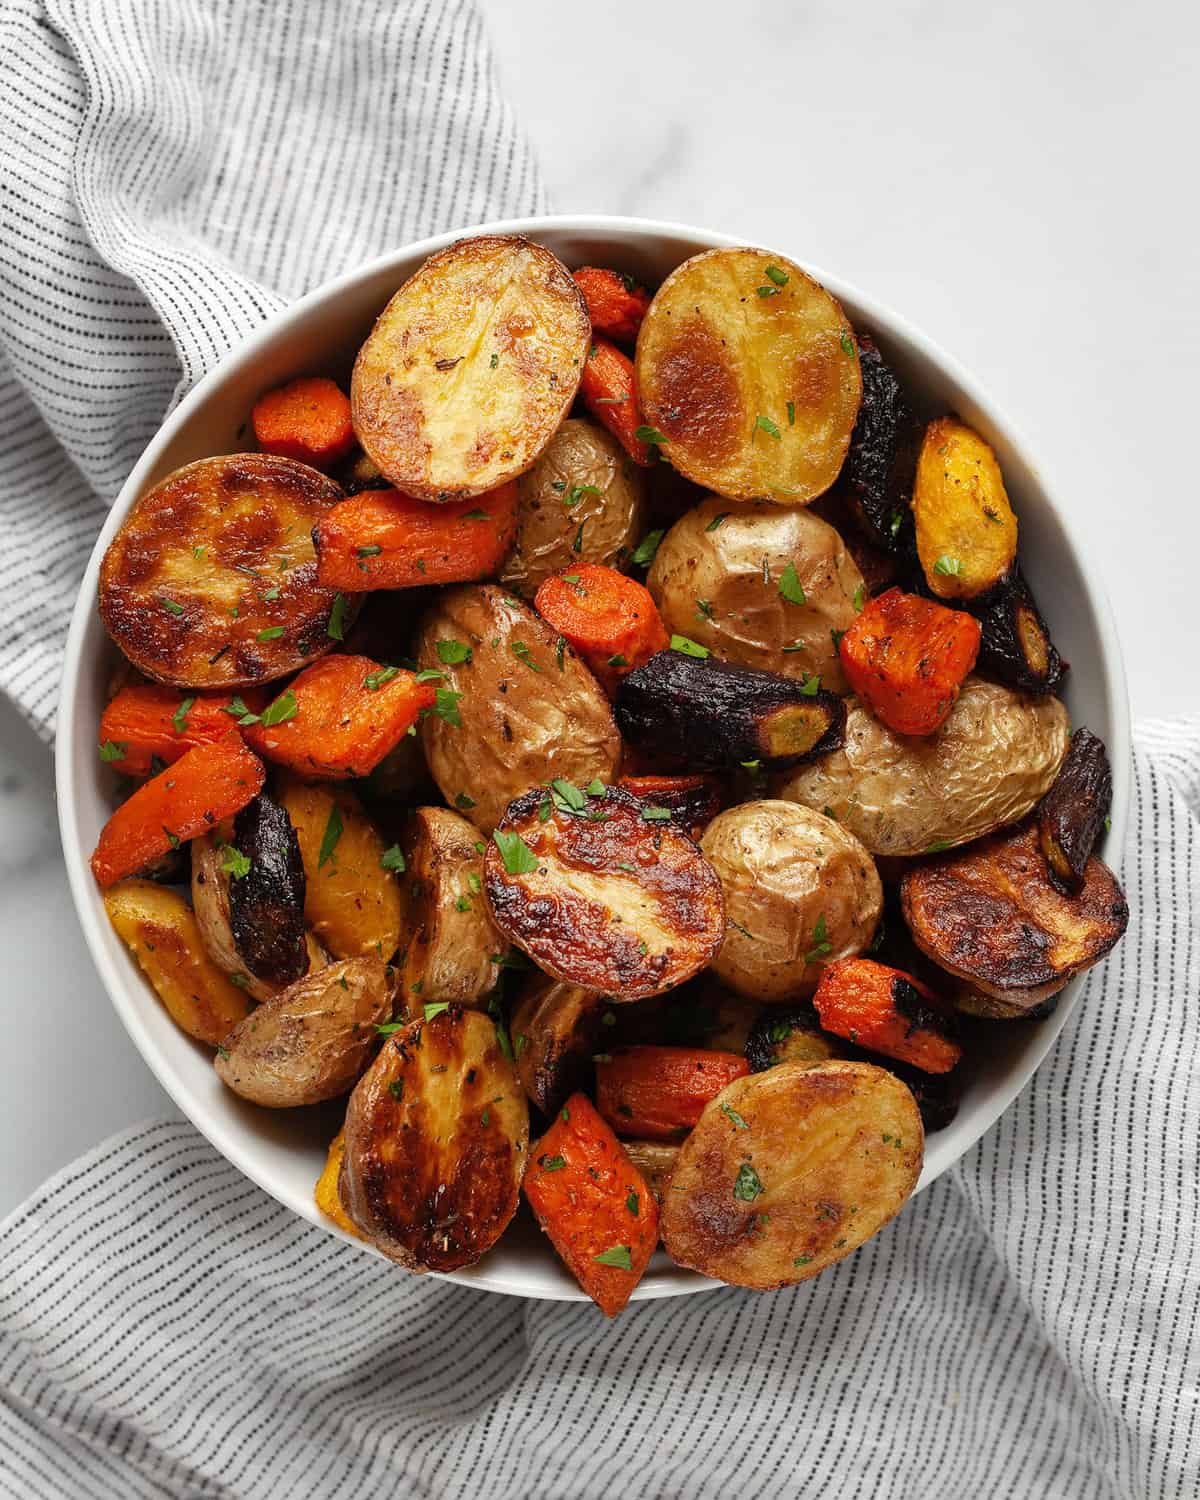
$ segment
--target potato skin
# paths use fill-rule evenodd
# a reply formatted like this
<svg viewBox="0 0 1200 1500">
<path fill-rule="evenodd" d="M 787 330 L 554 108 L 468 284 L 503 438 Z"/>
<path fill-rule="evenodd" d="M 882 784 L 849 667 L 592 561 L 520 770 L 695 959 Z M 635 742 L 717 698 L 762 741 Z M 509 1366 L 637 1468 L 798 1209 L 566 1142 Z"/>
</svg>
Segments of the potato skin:
<svg viewBox="0 0 1200 1500">
<path fill-rule="evenodd" d="M 430 257 L 390 300 L 358 354 L 351 382 L 352 421 L 365 453 L 398 490 L 427 501 L 456 500 L 479 495 L 517 477 L 532 464 L 566 414 L 577 390 L 591 330 L 583 297 L 567 271 L 550 251 L 519 236 L 483 236 L 459 241 Z"/>
<path fill-rule="evenodd" d="M 815 673 L 825 688 L 845 693 L 846 684 L 830 630 L 846 631 L 858 616 L 854 601 L 865 597 L 864 579 L 836 530 L 803 507 L 784 507 L 761 502 L 731 509 L 728 500 L 710 496 L 675 523 L 661 542 L 646 581 L 668 631 L 686 636 L 707 647 L 717 660 L 758 668 L 800 680 Z M 807 601 L 802 606 L 789 602 L 780 593 L 780 579 L 791 562 Z M 697 600 L 705 601 L 710 610 L 701 612 Z M 764 583 L 764 562 L 770 581 Z"/>
<path fill-rule="evenodd" d="M 341 960 L 302 978 L 254 1010 L 225 1039 L 213 1063 L 226 1087 L 249 1101 L 270 1108 L 290 1108 L 314 1104 L 346 1093 L 365 1071 L 379 1038 L 374 1026 L 390 1019 L 394 1000 L 394 977 L 378 957 Z"/>
<path fill-rule="evenodd" d="M 936 734 L 920 740 L 894 734 L 857 701 L 850 703 L 843 747 L 815 763 L 784 774 L 774 782 L 776 795 L 815 808 L 827 809 L 875 855 L 913 856 L 976 839 L 1028 813 L 1052 785 L 1068 748 L 1068 717 L 1059 699 L 1027 697 L 975 676 L 968 677 L 950 714 Z"/>
<path fill-rule="evenodd" d="M 531 1102 L 549 1118 L 573 1092 L 589 1090 L 592 1080 L 592 1060 L 599 1047 L 607 1001 L 604 996 L 555 979 L 541 972 L 530 975 L 517 998 L 509 1028 L 519 1077 Z"/>
<path fill-rule="evenodd" d="M 923 1125 L 912 1094 L 894 1075 L 869 1063 L 831 1060 L 817 1066 L 786 1062 L 735 1081 L 711 1101 L 679 1151 L 663 1201 L 659 1232 L 673 1261 L 734 1285 L 767 1290 L 806 1280 L 852 1253 L 896 1215 L 916 1186 L 923 1158 Z"/>
<path fill-rule="evenodd" d="M 494 829 L 511 799 L 553 774 L 583 787 L 596 778 L 606 783 L 615 779 L 620 757 L 620 741 L 610 707 L 597 683 L 569 645 L 563 643 L 559 665 L 558 637 L 539 616 L 497 586 L 469 584 L 443 591 L 422 620 L 415 651 L 419 667 L 443 673 L 445 690 L 461 694 L 456 704 L 459 726 L 431 713 L 422 721 L 421 736 L 431 773 L 448 804 L 461 806 L 476 827 L 487 833 Z M 437 644 L 453 640 L 471 649 L 470 661 L 454 664 L 442 662 Z"/>
<path fill-rule="evenodd" d="M 821 814 L 785 801 L 765 800 L 738 805 L 725 811 L 707 828 L 700 846 L 719 875 L 726 905 L 727 927 L 724 942 L 711 967 L 719 978 L 740 994 L 774 1005 L 813 994 L 825 963 L 861 953 L 871 941 L 882 910 L 882 885 L 870 855 L 847 829 Z"/>
<path fill-rule="evenodd" d="M 559 427 L 531 469 L 520 477 L 516 542 L 500 573 L 501 583 L 530 600 L 544 580 L 583 562 L 620 567 L 636 546 L 644 529 L 645 473 L 630 461 L 617 441 L 606 430 L 585 419 L 569 418 Z M 576 492 L 581 489 L 596 489 L 598 494 Z"/>
</svg>

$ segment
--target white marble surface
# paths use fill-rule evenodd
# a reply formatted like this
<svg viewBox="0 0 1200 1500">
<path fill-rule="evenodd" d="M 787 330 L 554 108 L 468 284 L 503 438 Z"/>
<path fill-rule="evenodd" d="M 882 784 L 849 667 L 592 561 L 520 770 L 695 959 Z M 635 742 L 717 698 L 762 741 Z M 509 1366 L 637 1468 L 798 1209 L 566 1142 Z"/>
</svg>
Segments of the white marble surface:
<svg viewBox="0 0 1200 1500">
<path fill-rule="evenodd" d="M 1200 712 L 1200 615 L 1194 605 L 1200 519 L 1190 458 L 1191 421 L 1200 379 L 1200 277 L 1194 173 L 1200 10 L 1171 0 L 1130 7 L 1057 0 L 989 7 L 910 0 L 854 6 L 829 0 L 787 6 L 776 0 L 613 0 L 601 7 L 564 7 L 559 0 L 484 0 L 512 98 L 540 152 L 556 208 L 672 217 L 734 232 L 838 271 L 906 313 L 978 373 L 1028 436 L 1052 478 L 1087 517 L 1127 650 L 1135 715 Z M 55 1168 L 124 1124 L 174 1110 L 131 1047 L 98 984 L 71 910 L 55 828 L 49 754 L 0 703 L 0 946 L 6 970 L 6 1073 L 0 1096 L 0 1217 Z"/>
</svg>

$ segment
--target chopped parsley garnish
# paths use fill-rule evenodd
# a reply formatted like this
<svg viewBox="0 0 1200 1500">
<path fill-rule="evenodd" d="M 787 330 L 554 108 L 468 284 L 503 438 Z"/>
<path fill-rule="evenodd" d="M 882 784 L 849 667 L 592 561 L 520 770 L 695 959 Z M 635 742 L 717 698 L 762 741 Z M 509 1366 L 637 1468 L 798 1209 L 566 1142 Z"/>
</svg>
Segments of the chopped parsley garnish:
<svg viewBox="0 0 1200 1500">
<path fill-rule="evenodd" d="M 714 617 L 712 604 L 709 600 L 697 598 L 696 602 L 697 619 L 706 619 L 711 621 Z"/>
<path fill-rule="evenodd" d="M 481 508 L 475 508 L 463 515 L 462 519 L 474 521 L 485 521 L 490 519 L 488 513 Z"/>
<path fill-rule="evenodd" d="M 498 367 L 499 357 L 498 353 L 493 352 L 490 358 L 489 366 L 492 370 Z"/>
<path fill-rule="evenodd" d="M 631 561 L 636 565 L 645 567 L 652 563 L 665 533 L 664 528 L 649 531 L 642 539 L 632 554 Z"/>
<path fill-rule="evenodd" d="M 719 528 L 723 522 L 727 519 L 730 513 L 723 512 L 716 515 L 710 523 L 705 528 L 705 532 L 712 532 Z"/>
<path fill-rule="evenodd" d="M 763 1192 L 763 1185 L 756 1171 L 747 1161 L 740 1166 L 733 1188 L 733 1197 L 743 1201 L 752 1201 Z"/>
<path fill-rule="evenodd" d="M 110 763 L 124 759 L 128 751 L 128 744 L 121 742 L 107 741 L 99 746 L 99 759 L 105 763 Z"/>
<path fill-rule="evenodd" d="M 165 597 L 161 597 L 159 601 L 163 607 L 173 614 L 178 616 L 184 613 L 183 607 L 175 601 Z"/>
<path fill-rule="evenodd" d="M 641 818 L 646 821 L 666 821 L 672 819 L 672 813 L 670 809 L 658 806 L 646 806 L 641 809 Z"/>
<path fill-rule="evenodd" d="M 378 556 L 382 551 L 382 546 L 375 544 L 368 545 L 357 547 L 357 556 L 362 559 Z"/>
<path fill-rule="evenodd" d="M 561 810 L 567 810 L 576 812 L 584 810 L 587 800 L 585 794 L 577 787 L 568 781 L 561 779 L 554 779 L 551 783 L 555 801 Z"/>
<path fill-rule="evenodd" d="M 801 684 L 800 691 L 803 696 L 815 697 L 820 690 L 821 682 L 819 675 L 809 674 L 805 674 Z"/>
<path fill-rule="evenodd" d="M 501 855 L 506 872 L 512 876 L 529 873 L 538 868 L 538 860 L 519 833 L 496 830 L 493 834 L 493 840 Z"/>
<path fill-rule="evenodd" d="M 607 665 L 611 667 L 618 668 L 623 667 L 628 665 L 627 659 L 622 654 L 618 653 L 607 659 Z"/>
<path fill-rule="evenodd" d="M 787 417 L 789 426 L 795 426 L 795 402 L 790 400 L 786 404 Z"/>
<path fill-rule="evenodd" d="M 808 1255 L 802 1255 L 794 1258 L 793 1264 L 797 1267 L 801 1267 L 808 1264 L 812 1261 L 813 1257 Z"/>
<path fill-rule="evenodd" d="M 476 806 L 476 801 L 470 795 L 465 792 L 459 792 L 455 797 L 455 806 L 461 810 L 466 811 L 472 809 Z"/>
<path fill-rule="evenodd" d="M 699 659 L 708 658 L 710 654 L 709 649 L 682 635 L 673 634 L 670 639 L 670 649 L 677 651 L 685 655 Z"/>
<path fill-rule="evenodd" d="M 284 635 L 286 628 L 282 625 L 278 625 L 265 628 L 257 633 L 256 640 L 259 642 L 265 642 L 278 639 Z"/>
<path fill-rule="evenodd" d="M 597 487 L 590 485 L 573 485 L 563 501 L 564 505 L 569 508 L 575 506 L 586 495 L 600 496 L 601 492 Z"/>
<path fill-rule="evenodd" d="M 473 894 L 478 894 L 481 890 L 481 880 L 479 875 L 473 871 L 469 871 L 467 874 L 468 887 Z"/>
<path fill-rule="evenodd" d="M 961 575 L 962 569 L 961 559 L 948 555 L 942 555 L 935 561 L 933 572 L 943 576 L 952 576 Z"/>
<path fill-rule="evenodd" d="M 770 281 L 778 287 L 782 287 L 788 284 L 789 278 L 788 274 L 774 264 L 769 264 L 765 269 L 765 274 Z"/>
<path fill-rule="evenodd" d="M 398 1101 L 402 1100 L 404 1091 L 404 1079 L 397 1079 L 389 1083 L 388 1087 L 388 1091 L 394 1099 Z"/>
<path fill-rule="evenodd" d="M 847 632 L 846 631 L 831 627 L 830 631 L 830 635 L 833 647 L 835 651 L 839 651 L 841 642 Z"/>
<path fill-rule="evenodd" d="M 666 436 L 653 426 L 641 425 L 635 431 L 635 437 L 638 441 L 655 446 L 665 445 L 668 441 Z"/>
<path fill-rule="evenodd" d="M 942 852 L 953 847 L 953 840 L 944 839 L 935 841 L 928 846 L 925 852 L 931 854 Z"/>
<path fill-rule="evenodd" d="M 748 1130 L 749 1126 L 742 1115 L 726 1103 L 721 1104 L 722 1111 L 729 1119 L 733 1128 L 737 1130 Z"/>
<path fill-rule="evenodd" d="M 418 683 L 424 683 L 434 681 L 445 681 L 445 675 L 435 669 L 424 669 L 416 673 L 415 680 Z M 413 733 L 414 729 L 410 727 L 409 733 Z"/>
<path fill-rule="evenodd" d="M 455 692 L 448 689 L 435 689 L 435 704 L 427 711 L 432 713 L 453 727 L 461 728 L 461 720 L 458 708 L 458 701 L 463 695 L 459 692 Z"/>
<path fill-rule="evenodd" d="M 164 826 L 163 830 L 167 837 L 170 848 L 176 850 L 180 848 L 182 841 L 176 833 Z"/>
<path fill-rule="evenodd" d="M 639 1197 L 636 1191 L 631 1189 L 626 1199 L 626 1207 L 633 1217 L 639 1217 Z"/>
<path fill-rule="evenodd" d="M 584 790 L 588 796 L 595 797 L 607 797 L 607 787 L 598 778 L 594 778 Z"/>
<path fill-rule="evenodd" d="M 826 920 L 823 912 L 818 918 L 813 930 L 812 939 L 813 946 L 805 953 L 805 964 L 814 962 L 832 951 L 832 943 L 828 938 Z"/>
<path fill-rule="evenodd" d="M 286 722 L 295 717 L 298 711 L 296 696 L 293 689 L 289 688 L 268 706 L 261 717 L 261 721 L 265 728 Z"/>
<path fill-rule="evenodd" d="M 529 646 L 523 641 L 514 640 L 511 644 L 510 648 L 513 655 L 531 670 L 541 674 L 542 668 L 533 661 Z"/>
<path fill-rule="evenodd" d="M 450 1002 L 427 1002 L 423 1006 L 424 1019 L 428 1022 L 449 1009 Z"/>
<path fill-rule="evenodd" d="M 455 902 L 455 906 L 458 911 L 462 913 L 469 912 L 472 908 L 472 904 L 469 898 L 464 895 L 460 895 Z"/>
<path fill-rule="evenodd" d="M 375 1030 L 380 1037 L 387 1037 L 404 1028 L 408 1023 L 402 1020 L 385 1023 L 375 1023 Z"/>
<path fill-rule="evenodd" d="M 346 601 L 343 593 L 337 592 L 334 597 L 327 626 L 327 636 L 336 641 L 344 640 Z"/>
<path fill-rule="evenodd" d="M 788 653 L 802 652 L 807 649 L 806 643 L 798 639 L 797 640 L 782 647 L 783 652 Z"/>
<path fill-rule="evenodd" d="M 788 561 L 781 575 L 778 588 L 779 593 L 787 602 L 803 606 L 806 602 L 806 594 L 799 580 L 794 562 Z"/>
<path fill-rule="evenodd" d="M 632 1260 L 630 1248 L 622 1243 L 593 1256 L 593 1261 L 607 1266 L 616 1267 L 628 1271 L 632 1271 Z"/>
<path fill-rule="evenodd" d="M 392 666 L 388 666 L 368 675 L 364 679 L 364 687 L 369 691 L 376 691 L 399 674 L 399 668 Z"/>
<path fill-rule="evenodd" d="M 854 356 L 856 352 L 855 344 L 849 333 L 843 330 L 840 336 L 840 344 L 842 349 L 847 355 Z"/>
<path fill-rule="evenodd" d="M 781 431 L 774 421 L 770 417 L 760 414 L 756 418 L 756 429 L 761 430 L 777 440 L 781 439 Z"/>
<path fill-rule="evenodd" d="M 224 850 L 224 858 L 220 867 L 222 871 L 234 879 L 241 879 L 249 874 L 252 862 L 250 858 L 232 845 L 225 845 Z"/>
<path fill-rule="evenodd" d="M 572 550 L 577 553 L 582 553 L 584 528 L 587 521 L 580 523 L 572 543 Z"/>
<path fill-rule="evenodd" d="M 399 873 L 406 872 L 406 861 L 403 853 L 399 845 L 395 844 L 387 849 L 381 857 L 380 862 L 382 868 Z"/>
<path fill-rule="evenodd" d="M 189 696 L 182 700 L 172 717 L 172 723 L 176 733 L 181 735 L 186 731 L 188 713 L 196 701 L 194 696 Z"/>
<path fill-rule="evenodd" d="M 437 641 L 435 649 L 439 659 L 445 664 L 451 665 L 469 662 L 472 657 L 472 648 L 455 639 L 442 639 Z"/>
<path fill-rule="evenodd" d="M 332 857 L 344 829 L 343 820 L 335 802 L 330 808 L 319 851 L 318 868 L 322 868 Z"/>
<path fill-rule="evenodd" d="M 561 1155 L 550 1156 L 543 1154 L 538 1160 L 538 1165 L 546 1172 L 555 1172 L 563 1169 L 566 1165 L 565 1158 Z"/>
<path fill-rule="evenodd" d="M 853 606 L 856 611 L 861 613 L 865 606 L 866 598 L 866 593 L 865 584 L 860 584 L 856 589 L 853 598 Z"/>
<path fill-rule="evenodd" d="M 240 695 L 235 695 L 229 705 L 225 706 L 222 711 L 234 718 L 240 725 L 248 725 L 260 722 L 260 716 L 251 712 Z"/>
</svg>

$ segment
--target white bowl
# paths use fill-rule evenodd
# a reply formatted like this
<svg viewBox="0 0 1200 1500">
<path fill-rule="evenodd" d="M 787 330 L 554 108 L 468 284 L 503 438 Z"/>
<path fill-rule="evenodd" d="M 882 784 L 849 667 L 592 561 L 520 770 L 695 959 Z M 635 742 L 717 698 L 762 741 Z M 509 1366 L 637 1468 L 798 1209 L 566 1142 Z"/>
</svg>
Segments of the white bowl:
<svg viewBox="0 0 1200 1500">
<path fill-rule="evenodd" d="M 562 216 L 517 220 L 456 231 L 398 250 L 315 290 L 278 315 L 225 357 L 168 417 L 141 457 L 112 508 L 83 579 L 66 648 L 57 748 L 57 777 L 61 832 L 73 897 L 90 951 L 120 1017 L 152 1071 L 185 1114 L 234 1165 L 298 1215 L 357 1246 L 318 1213 L 311 1194 L 338 1119 L 331 1110 L 276 1112 L 247 1105 L 219 1083 L 207 1051 L 176 1028 L 110 926 L 87 860 L 111 808 L 111 775 L 97 760 L 96 737 L 111 649 L 97 611 L 97 576 L 102 553 L 133 503 L 150 485 L 185 462 L 242 448 L 248 414 L 259 393 L 299 374 L 348 371 L 355 351 L 390 294 L 431 254 L 464 235 L 485 232 L 528 234 L 570 264 L 612 264 L 653 284 L 693 252 L 743 241 L 681 225 L 617 217 Z M 854 325 L 877 336 L 886 354 L 919 398 L 959 413 L 994 445 L 1021 524 L 1022 562 L 1070 667 L 1065 696 L 1074 722 L 1090 726 L 1108 745 L 1114 776 L 1110 855 L 1123 847 L 1130 781 L 1130 727 L 1122 659 L 1108 604 L 1081 535 L 1086 498 L 1053 500 L 1030 453 L 975 380 L 925 335 L 836 276 L 808 267 L 844 305 Z M 954 1124 L 929 1138 L 920 1189 L 946 1171 L 1000 1115 L 1032 1075 L 1075 1007 L 1078 981 L 1067 988 L 1053 1016 L 1039 1023 L 996 1024 L 991 1054 L 978 1059 Z M 447 1279 L 491 1291 L 551 1299 L 581 1299 L 582 1293 L 524 1213 L 484 1261 Z M 633 1296 L 650 1299 L 712 1289 L 717 1283 L 672 1265 L 660 1251 Z M 806 265 L 803 246 L 787 252 Z"/>
</svg>

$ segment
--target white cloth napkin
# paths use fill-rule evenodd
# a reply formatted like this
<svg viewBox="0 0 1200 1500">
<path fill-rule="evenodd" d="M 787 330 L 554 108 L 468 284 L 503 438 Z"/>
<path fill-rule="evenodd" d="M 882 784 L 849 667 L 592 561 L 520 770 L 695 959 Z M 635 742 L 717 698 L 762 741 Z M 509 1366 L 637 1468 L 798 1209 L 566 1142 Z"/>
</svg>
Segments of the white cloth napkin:
<svg viewBox="0 0 1200 1500">
<path fill-rule="evenodd" d="M 0 1227 L 0 1494 L 18 1497 L 300 1496 L 653 1497 L 1069 1497 L 1073 1500 L 1156 1500 L 1200 1494 L 1200 1215 L 1197 902 L 1200 897 L 1200 723 L 1142 726 L 1127 880 L 1132 926 L 1031 1085 L 980 1145 L 859 1254 L 805 1286 L 769 1296 L 731 1290 L 631 1308 L 613 1325 L 588 1305 L 518 1302 L 405 1275 L 300 1223 L 230 1168 L 188 1125 L 147 1123 L 102 1146 L 51 1181 Z M 475 8 L 464 0 L 379 4 L 171 0 L 1 0 L 0 128 L 0 684 L 49 735 L 67 613 L 100 517 L 167 408 L 231 343 L 289 296 L 381 249 L 451 225 L 544 207 L 536 170 L 498 92 Z"/>
</svg>

